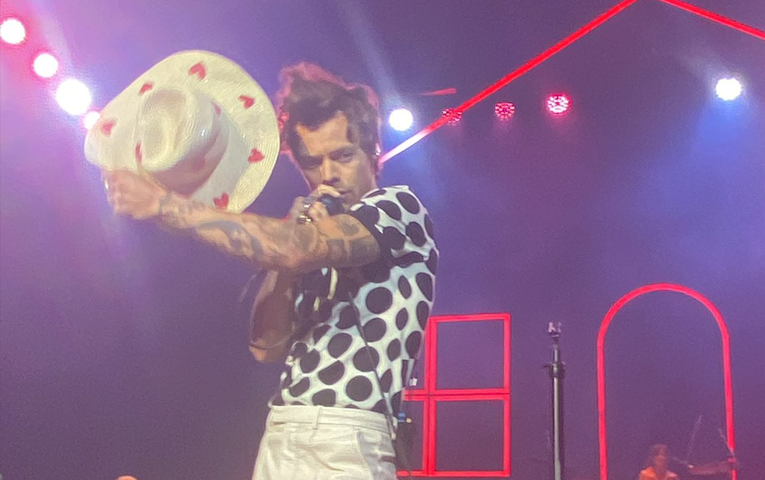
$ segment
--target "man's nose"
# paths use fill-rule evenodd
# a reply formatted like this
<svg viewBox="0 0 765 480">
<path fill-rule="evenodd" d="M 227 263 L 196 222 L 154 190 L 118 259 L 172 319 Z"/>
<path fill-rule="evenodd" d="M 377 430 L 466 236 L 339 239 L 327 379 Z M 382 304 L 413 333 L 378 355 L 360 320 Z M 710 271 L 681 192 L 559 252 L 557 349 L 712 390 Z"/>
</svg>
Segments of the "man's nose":
<svg viewBox="0 0 765 480">
<path fill-rule="evenodd" d="M 320 168 L 321 179 L 324 184 L 330 185 L 336 182 L 337 178 L 335 162 L 334 162 L 329 158 L 323 158 Z"/>
</svg>

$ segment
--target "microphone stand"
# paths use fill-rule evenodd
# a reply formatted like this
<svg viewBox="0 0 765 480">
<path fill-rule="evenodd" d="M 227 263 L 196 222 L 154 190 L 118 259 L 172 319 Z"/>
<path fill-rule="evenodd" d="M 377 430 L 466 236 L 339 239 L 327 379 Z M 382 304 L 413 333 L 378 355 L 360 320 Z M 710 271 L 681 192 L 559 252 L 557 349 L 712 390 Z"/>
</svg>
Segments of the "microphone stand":
<svg viewBox="0 0 765 480">
<path fill-rule="evenodd" d="M 553 480 L 564 480 L 565 457 L 564 452 L 564 423 L 563 382 L 565 371 L 565 365 L 561 359 L 561 353 L 559 341 L 561 332 L 561 323 L 555 324 L 551 322 L 548 325 L 548 334 L 551 338 L 553 343 L 553 355 L 552 362 L 545 365 L 548 370 L 551 380 L 552 414 L 552 476 Z"/>
</svg>

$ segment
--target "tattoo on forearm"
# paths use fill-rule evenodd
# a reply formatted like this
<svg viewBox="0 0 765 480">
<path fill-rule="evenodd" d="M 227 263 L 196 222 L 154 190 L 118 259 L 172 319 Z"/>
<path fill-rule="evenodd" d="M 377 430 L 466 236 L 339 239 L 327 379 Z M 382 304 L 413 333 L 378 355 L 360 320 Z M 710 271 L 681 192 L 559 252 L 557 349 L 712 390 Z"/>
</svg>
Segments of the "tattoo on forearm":
<svg viewBox="0 0 765 480">
<path fill-rule="evenodd" d="M 227 253 L 246 258 L 264 268 L 295 268 L 303 271 L 328 265 L 339 266 L 359 265 L 373 260 L 379 253 L 379 248 L 375 239 L 365 232 L 358 220 L 345 215 L 333 217 L 333 221 L 325 221 L 307 225 L 300 225 L 271 218 L 247 214 L 237 215 L 215 209 L 174 194 L 168 194 L 160 200 L 158 222 L 176 229 L 193 231 L 202 239 L 216 246 Z"/>
<path fill-rule="evenodd" d="M 344 235 L 349 236 L 353 236 L 358 234 L 360 230 L 358 225 L 354 219 L 353 223 L 346 221 L 344 217 L 338 217 L 337 221 L 340 228 Z"/>
<path fill-rule="evenodd" d="M 375 239 L 371 237 L 367 238 L 361 238 L 350 241 L 351 259 L 364 259 L 374 257 L 379 248 Z"/>
</svg>

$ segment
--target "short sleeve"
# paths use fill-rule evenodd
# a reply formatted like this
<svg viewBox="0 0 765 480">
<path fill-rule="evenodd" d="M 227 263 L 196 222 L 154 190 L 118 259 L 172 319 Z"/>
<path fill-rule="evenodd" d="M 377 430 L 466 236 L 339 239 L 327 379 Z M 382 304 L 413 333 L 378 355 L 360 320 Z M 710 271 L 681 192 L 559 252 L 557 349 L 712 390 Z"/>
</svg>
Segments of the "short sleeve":
<svg viewBox="0 0 765 480">
<path fill-rule="evenodd" d="M 389 260 L 395 265 L 406 266 L 419 262 L 431 261 L 434 269 L 437 255 L 435 247 L 434 228 L 427 211 L 415 194 L 407 186 L 396 186 L 383 188 L 367 193 L 357 204 L 353 205 L 348 213 L 364 225 L 377 240 L 383 257 Z"/>
</svg>

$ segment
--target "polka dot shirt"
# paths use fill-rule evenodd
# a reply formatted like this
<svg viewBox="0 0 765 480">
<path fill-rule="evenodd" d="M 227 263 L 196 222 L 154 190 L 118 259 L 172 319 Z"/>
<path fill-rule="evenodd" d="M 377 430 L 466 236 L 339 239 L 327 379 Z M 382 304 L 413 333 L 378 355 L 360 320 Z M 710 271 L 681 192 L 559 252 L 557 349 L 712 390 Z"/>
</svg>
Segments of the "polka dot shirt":
<svg viewBox="0 0 765 480">
<path fill-rule="evenodd" d="M 401 402 L 402 392 L 408 381 L 423 341 L 423 332 L 432 307 L 438 254 L 434 239 L 433 224 L 425 208 L 407 186 L 396 186 L 376 190 L 366 194 L 347 212 L 358 220 L 375 236 L 382 254 L 377 261 L 360 267 L 338 269 L 325 268 L 303 275 L 298 285 L 295 306 L 299 325 L 294 342 L 288 354 L 279 390 L 271 401 L 271 405 L 305 405 L 353 408 L 386 413 L 386 400 L 391 412 L 397 412 Z M 369 349 L 359 333 L 357 314 L 360 321 Z M 384 402 L 375 375 L 376 371 L 385 395 Z"/>
</svg>

